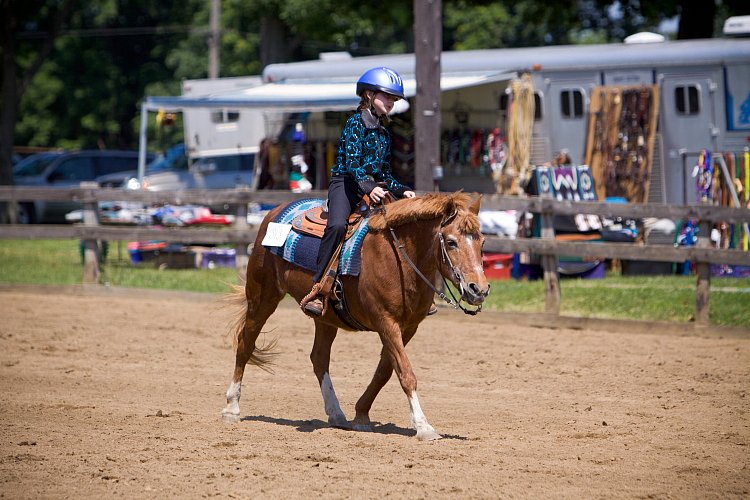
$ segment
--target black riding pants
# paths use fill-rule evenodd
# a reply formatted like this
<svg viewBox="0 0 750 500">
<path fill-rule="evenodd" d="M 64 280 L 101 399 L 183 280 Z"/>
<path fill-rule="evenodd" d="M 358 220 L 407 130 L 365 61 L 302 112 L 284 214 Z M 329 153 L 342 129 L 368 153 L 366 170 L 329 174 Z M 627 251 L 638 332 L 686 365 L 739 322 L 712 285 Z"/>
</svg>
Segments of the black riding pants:
<svg viewBox="0 0 750 500">
<path fill-rule="evenodd" d="M 330 180 L 328 195 L 328 218 L 317 257 L 317 270 L 313 279 L 315 283 L 320 281 L 326 268 L 338 245 L 344 238 L 346 233 L 348 217 L 353 211 L 361 199 L 357 183 L 348 176 L 336 176 Z"/>
</svg>

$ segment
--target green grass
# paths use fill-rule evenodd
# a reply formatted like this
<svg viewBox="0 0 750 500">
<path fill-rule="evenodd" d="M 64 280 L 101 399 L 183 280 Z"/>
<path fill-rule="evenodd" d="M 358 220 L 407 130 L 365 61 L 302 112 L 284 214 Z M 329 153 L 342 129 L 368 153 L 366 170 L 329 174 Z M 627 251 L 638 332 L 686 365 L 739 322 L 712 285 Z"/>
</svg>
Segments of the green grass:
<svg viewBox="0 0 750 500">
<path fill-rule="evenodd" d="M 79 241 L 68 240 L 0 240 L 0 283 L 53 285 L 81 284 L 82 279 L 82 262 Z M 131 264 L 125 243 L 110 242 L 108 254 L 101 268 L 101 281 L 113 286 L 221 293 L 229 291 L 229 284 L 239 283 L 236 270 L 231 268 L 218 267 L 213 269 L 157 269 L 153 263 L 143 263 L 135 266 Z"/>
<path fill-rule="evenodd" d="M 694 318 L 696 276 L 620 276 L 609 274 L 604 280 L 561 279 L 561 314 L 569 316 L 618 319 L 632 319 L 648 321 L 689 322 Z M 750 279 L 722 278 L 713 277 L 711 282 L 709 322 L 716 325 L 750 327 Z M 544 281 L 492 281 L 493 288 L 485 308 L 510 312 L 543 312 L 545 308 Z"/>
<path fill-rule="evenodd" d="M 622 276 L 609 274 L 605 279 L 595 280 L 565 279 L 561 281 L 561 314 L 570 316 L 671 322 L 684 323 L 691 321 L 695 308 L 695 276 Z M 0 283 L 53 285 L 80 284 L 82 277 L 82 265 L 79 241 L 68 240 L 0 240 Z M 236 270 L 228 268 L 176 270 L 170 269 L 158 270 L 152 262 L 132 266 L 124 243 L 111 242 L 102 270 L 102 282 L 121 287 L 146 288 L 221 293 L 228 291 L 229 285 L 239 283 Z M 712 278 L 710 298 L 710 323 L 716 325 L 750 327 L 750 279 Z M 485 310 L 532 313 L 545 311 L 544 281 L 525 281 L 505 280 L 492 282 L 492 291 L 485 305 Z"/>
</svg>

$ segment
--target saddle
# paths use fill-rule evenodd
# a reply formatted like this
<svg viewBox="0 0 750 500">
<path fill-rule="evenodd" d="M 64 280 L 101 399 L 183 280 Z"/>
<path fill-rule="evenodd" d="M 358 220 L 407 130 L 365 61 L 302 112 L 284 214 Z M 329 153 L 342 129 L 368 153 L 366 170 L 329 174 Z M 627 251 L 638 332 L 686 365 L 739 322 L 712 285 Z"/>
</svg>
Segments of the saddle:
<svg viewBox="0 0 750 500">
<path fill-rule="evenodd" d="M 309 209 L 295 217 L 292 221 L 292 226 L 297 232 L 318 238 L 322 238 L 327 222 L 329 213 L 327 212 L 328 199 L 322 205 Z M 392 193 L 386 191 L 386 195 L 381 204 L 376 205 L 370 200 L 369 195 L 365 195 L 348 218 L 347 231 L 343 241 L 348 240 L 357 230 L 364 219 L 374 211 L 395 200 L 395 198 Z M 380 183 L 378 185 L 385 188 L 384 184 Z"/>
<path fill-rule="evenodd" d="M 297 232 L 318 238 L 322 238 L 328 220 L 327 201 L 324 204 L 310 209 L 300 214 L 292 220 L 292 226 Z M 349 239 L 356 231 L 364 219 L 370 212 L 371 208 L 367 200 L 363 199 L 358 205 L 355 210 L 348 218 L 347 231 L 344 240 Z"/>
</svg>

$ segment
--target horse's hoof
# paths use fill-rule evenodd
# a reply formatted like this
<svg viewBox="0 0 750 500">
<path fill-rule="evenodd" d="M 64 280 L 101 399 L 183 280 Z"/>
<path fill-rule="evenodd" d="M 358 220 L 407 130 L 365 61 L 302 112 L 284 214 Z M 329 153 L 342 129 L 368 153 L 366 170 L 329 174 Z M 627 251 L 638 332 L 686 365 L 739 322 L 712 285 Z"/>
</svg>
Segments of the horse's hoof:
<svg viewBox="0 0 750 500">
<path fill-rule="evenodd" d="M 355 424 L 351 427 L 354 431 L 363 432 L 372 432 L 372 427 L 371 425 L 363 424 Z"/>
<path fill-rule="evenodd" d="M 352 428 L 350 423 L 346 419 L 345 417 L 336 418 L 332 417 L 329 417 L 328 422 L 331 427 L 336 428 L 348 430 Z"/>
<path fill-rule="evenodd" d="M 431 441 L 438 440 L 443 437 L 433 429 L 422 430 L 417 432 L 416 436 L 419 441 Z"/>
<path fill-rule="evenodd" d="M 231 423 L 235 423 L 240 421 L 240 416 L 239 414 L 235 414 L 222 411 L 220 419 L 225 422 Z"/>
</svg>

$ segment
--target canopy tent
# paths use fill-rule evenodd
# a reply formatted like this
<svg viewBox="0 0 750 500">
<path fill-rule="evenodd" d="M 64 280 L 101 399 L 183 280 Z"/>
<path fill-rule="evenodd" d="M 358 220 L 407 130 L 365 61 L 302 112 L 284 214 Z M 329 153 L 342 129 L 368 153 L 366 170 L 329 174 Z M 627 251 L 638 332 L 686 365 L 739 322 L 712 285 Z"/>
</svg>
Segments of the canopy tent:
<svg viewBox="0 0 750 500">
<path fill-rule="evenodd" d="M 147 117 L 149 111 L 181 111 L 187 108 L 247 108 L 266 109 L 279 112 L 343 111 L 355 109 L 359 101 L 354 91 L 354 81 L 330 80 L 288 83 L 270 83 L 242 90 L 199 96 L 151 96 L 142 104 L 139 143 L 139 155 L 138 177 L 142 178 L 145 172 Z M 477 73 L 441 75 L 441 91 L 448 91 L 508 80 L 516 73 L 500 72 L 481 72 Z M 405 94 L 408 98 L 416 96 L 417 84 L 415 78 L 408 78 L 403 81 Z M 409 108 L 401 106 L 400 113 Z"/>
</svg>

